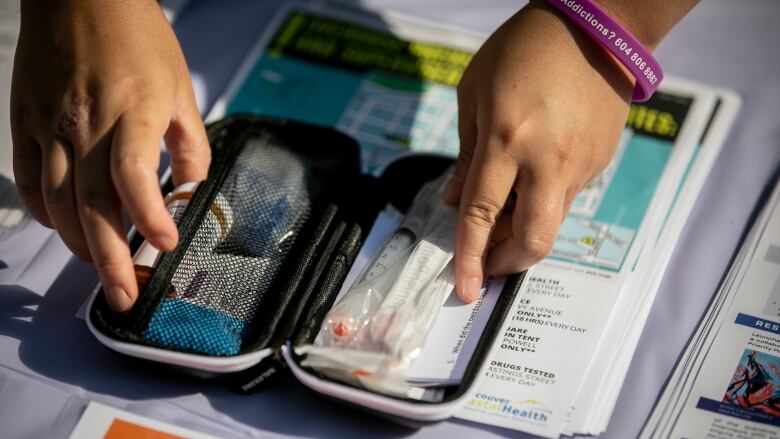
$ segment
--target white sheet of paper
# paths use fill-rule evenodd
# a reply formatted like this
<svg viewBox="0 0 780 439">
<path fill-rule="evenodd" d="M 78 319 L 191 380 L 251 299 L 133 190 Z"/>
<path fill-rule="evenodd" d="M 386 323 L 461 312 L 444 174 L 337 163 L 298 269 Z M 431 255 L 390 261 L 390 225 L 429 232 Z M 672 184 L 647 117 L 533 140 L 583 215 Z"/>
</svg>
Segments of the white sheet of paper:
<svg viewBox="0 0 780 439">
<path fill-rule="evenodd" d="M 141 437 L 153 439 L 170 439 L 176 437 L 198 439 L 216 439 L 213 436 L 176 426 L 94 402 L 90 402 L 70 436 L 69 439 L 117 439 L 129 437 Z"/>
<path fill-rule="evenodd" d="M 407 374 L 407 380 L 410 384 L 423 386 L 452 385 L 460 382 L 471 357 L 505 283 L 505 279 L 496 279 L 485 282 L 479 299 L 469 304 L 463 303 L 457 295 L 452 294 L 444 304 L 425 341 L 425 347 L 414 361 Z"/>
</svg>

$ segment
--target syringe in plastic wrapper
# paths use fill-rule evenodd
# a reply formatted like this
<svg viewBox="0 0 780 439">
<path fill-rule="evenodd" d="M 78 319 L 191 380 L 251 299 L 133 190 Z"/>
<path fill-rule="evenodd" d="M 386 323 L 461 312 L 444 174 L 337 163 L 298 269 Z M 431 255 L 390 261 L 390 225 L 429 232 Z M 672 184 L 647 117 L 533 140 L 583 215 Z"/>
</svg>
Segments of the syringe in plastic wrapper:
<svg viewBox="0 0 780 439">
<path fill-rule="evenodd" d="M 382 303 L 397 277 L 398 272 L 404 265 L 400 260 L 409 256 L 410 250 L 423 233 L 435 202 L 440 199 L 444 185 L 449 177 L 450 173 L 446 173 L 440 177 L 425 184 L 416 195 L 398 230 L 390 238 L 376 257 L 365 269 L 351 288 L 329 313 L 325 325 L 327 329 L 319 333 L 314 345 L 329 346 L 346 346 L 361 342 L 354 338 L 361 333 L 360 329 L 369 323 L 371 318 Z"/>
<path fill-rule="evenodd" d="M 373 349 L 392 354 L 400 358 L 412 354 L 422 343 L 429 327 L 436 315 L 436 311 L 444 302 L 454 286 L 453 277 L 449 264 L 453 257 L 457 209 L 436 200 L 426 228 L 421 236 L 425 238 L 419 242 L 410 255 L 399 275 L 372 318 L 370 324 L 370 345 Z"/>
</svg>

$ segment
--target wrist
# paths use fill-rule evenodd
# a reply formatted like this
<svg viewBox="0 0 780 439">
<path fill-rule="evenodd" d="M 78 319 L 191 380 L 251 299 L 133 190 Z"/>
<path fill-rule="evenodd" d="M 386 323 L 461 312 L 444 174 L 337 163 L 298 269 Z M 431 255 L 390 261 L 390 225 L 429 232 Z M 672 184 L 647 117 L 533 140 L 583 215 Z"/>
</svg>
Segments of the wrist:
<svg viewBox="0 0 780 439">
<path fill-rule="evenodd" d="M 555 9 L 591 39 L 598 43 L 629 71 L 636 80 L 633 99 L 639 101 L 648 100 L 663 79 L 663 72 L 660 66 L 651 53 L 636 37 L 597 3 L 591 0 L 546 0 L 547 5 Z"/>
<path fill-rule="evenodd" d="M 636 80 L 630 71 L 600 44 L 589 36 L 578 26 L 544 0 L 532 0 L 523 12 L 537 17 L 533 19 L 539 23 L 539 29 L 544 29 L 544 36 L 550 38 L 548 50 L 561 51 L 564 45 L 570 47 L 564 50 L 579 53 L 580 65 L 585 69 L 595 70 L 608 85 L 626 102 L 630 101 Z M 569 55 L 568 59 L 574 59 L 575 55 Z"/>
</svg>

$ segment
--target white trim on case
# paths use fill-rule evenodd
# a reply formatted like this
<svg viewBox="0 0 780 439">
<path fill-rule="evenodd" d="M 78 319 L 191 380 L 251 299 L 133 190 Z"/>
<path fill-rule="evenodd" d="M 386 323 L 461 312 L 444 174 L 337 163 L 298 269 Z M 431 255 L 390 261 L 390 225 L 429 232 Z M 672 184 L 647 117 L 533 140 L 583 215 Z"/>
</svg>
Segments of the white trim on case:
<svg viewBox="0 0 780 439">
<path fill-rule="evenodd" d="M 202 371 L 216 373 L 229 373 L 247 369 L 255 365 L 272 353 L 272 348 L 267 348 L 253 352 L 227 357 L 214 357 L 174 351 L 148 346 L 125 342 L 114 339 L 102 333 L 96 328 L 91 320 L 91 311 L 97 292 L 96 290 L 90 298 L 85 318 L 89 330 L 100 343 L 117 352 L 130 356 L 167 364 L 195 369 Z"/>
<path fill-rule="evenodd" d="M 479 383 L 480 379 L 475 379 L 471 386 L 459 397 L 451 401 L 440 403 L 434 403 L 408 402 L 335 382 L 322 379 L 310 374 L 296 363 L 289 345 L 282 347 L 282 356 L 297 380 L 316 392 L 388 414 L 417 421 L 429 422 L 445 420 L 455 415 L 466 402 L 470 394 L 469 390 Z M 480 373 L 480 377 L 484 374 Z"/>
</svg>

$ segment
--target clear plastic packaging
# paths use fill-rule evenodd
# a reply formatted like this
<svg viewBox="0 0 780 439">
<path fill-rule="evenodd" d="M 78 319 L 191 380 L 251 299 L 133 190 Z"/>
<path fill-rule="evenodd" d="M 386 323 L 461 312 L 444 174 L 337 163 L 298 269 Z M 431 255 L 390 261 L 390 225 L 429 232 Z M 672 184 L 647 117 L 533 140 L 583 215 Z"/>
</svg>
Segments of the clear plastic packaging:
<svg viewBox="0 0 780 439">
<path fill-rule="evenodd" d="M 442 202 L 442 190 L 451 173 L 446 173 L 439 178 L 426 184 L 418 193 L 402 224 L 351 287 L 329 312 L 313 344 L 298 348 L 297 353 L 307 355 L 302 365 L 313 368 L 326 376 L 387 394 L 424 399 L 438 398 L 442 392 L 423 392 L 406 382 L 406 372 L 424 344 L 426 336 L 440 309 L 454 288 L 454 274 L 451 266 L 454 250 L 457 209 Z"/>
</svg>

